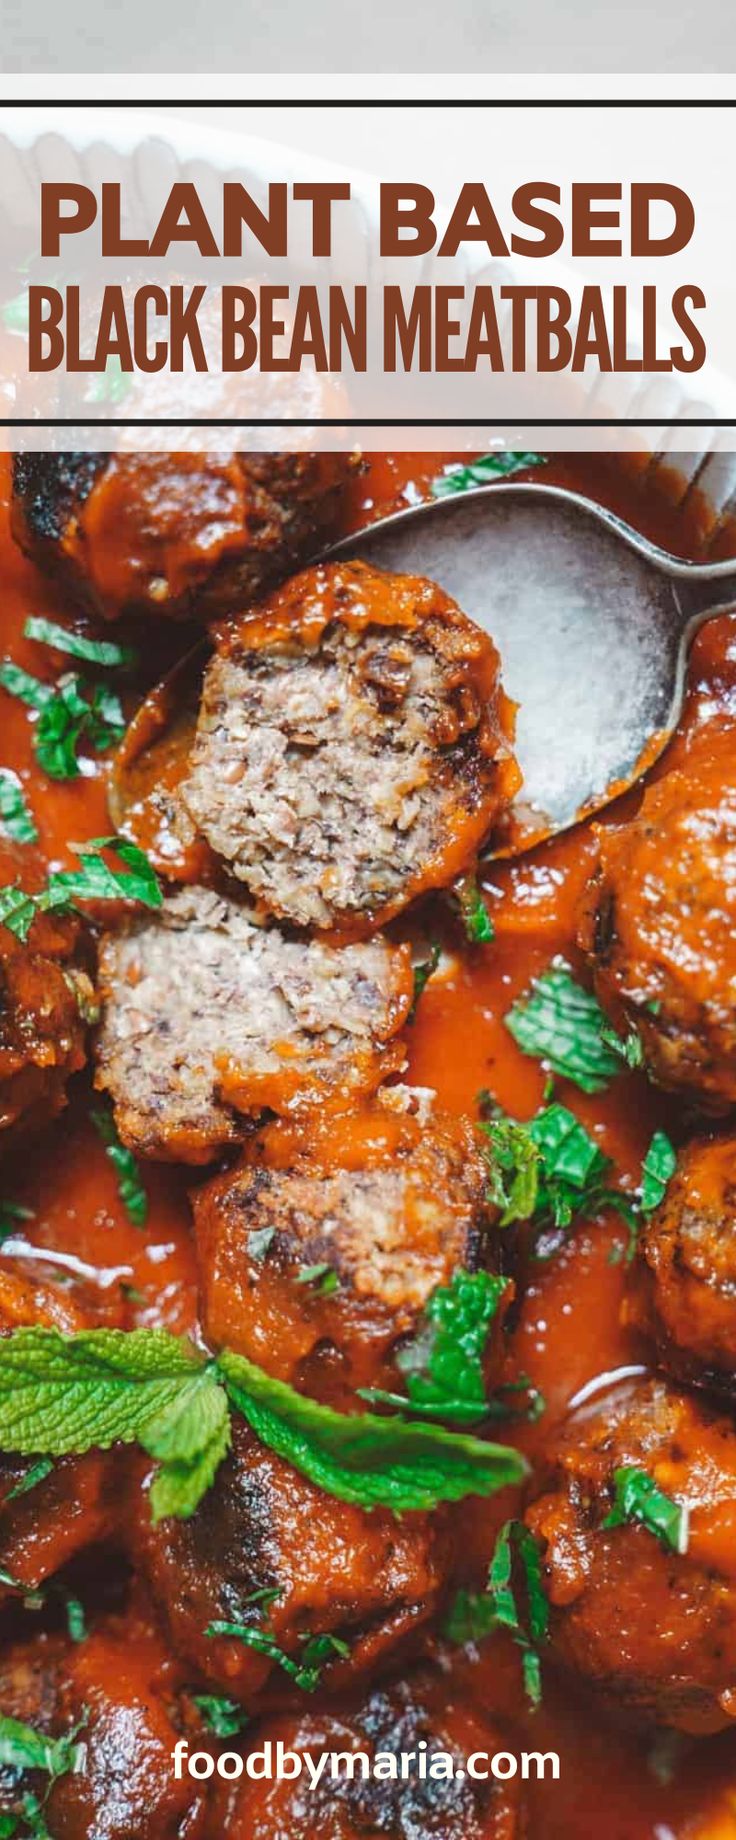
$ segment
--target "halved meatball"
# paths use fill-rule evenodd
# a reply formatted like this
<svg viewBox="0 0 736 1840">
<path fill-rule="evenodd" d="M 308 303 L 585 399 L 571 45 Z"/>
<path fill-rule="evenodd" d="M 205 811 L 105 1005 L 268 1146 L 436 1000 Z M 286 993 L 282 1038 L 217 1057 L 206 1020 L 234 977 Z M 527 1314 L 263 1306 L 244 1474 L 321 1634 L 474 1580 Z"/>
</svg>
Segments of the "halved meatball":
<svg viewBox="0 0 736 1840">
<path fill-rule="evenodd" d="M 662 1365 L 686 1378 L 705 1378 L 728 1385 L 736 1374 L 736 1137 L 694 1140 L 679 1156 L 677 1168 L 661 1206 L 643 1223 L 631 1290 L 625 1304 L 626 1318 L 654 1339 Z"/>
<path fill-rule="evenodd" d="M 489 1769 L 486 1759 L 509 1747 L 497 1730 L 466 1701 L 459 1703 L 450 1696 L 446 1679 L 424 1670 L 405 1681 L 374 1690 L 367 1699 L 344 1710 L 283 1715 L 260 1726 L 252 1741 L 259 1750 L 268 1742 L 296 1755 L 309 1751 L 315 1763 L 326 1752 L 340 1753 L 345 1761 L 336 1781 L 325 1774 L 315 1789 L 310 1787 L 306 1772 L 289 1780 L 242 1780 L 222 1793 L 215 1811 L 222 1840 L 311 1840 L 317 1830 L 323 1840 L 363 1840 L 371 1834 L 390 1840 L 515 1840 L 526 1831 L 519 1780 L 475 1780 L 467 1771 L 468 1758 L 475 1758 L 473 1769 Z M 441 1751 L 453 1759 L 454 1770 L 464 1772 L 449 1779 L 420 1775 L 420 1744 L 428 1761 Z M 377 1753 L 397 1758 L 397 1776 L 372 1779 L 363 1773 L 358 1752 L 372 1765 Z M 415 1758 L 408 1779 L 401 1777 L 401 1754 Z M 355 1755 L 352 1780 L 347 1775 L 347 1756 Z"/>
<path fill-rule="evenodd" d="M 33 920 L 26 942 L 0 923 L 0 1140 L 5 1146 L 23 1132 L 38 1131 L 64 1106 L 68 1078 L 84 1065 L 87 1022 L 93 1002 L 93 987 L 86 968 L 81 922 L 69 917 L 40 912 Z M 35 892 L 41 881 L 39 865 L 3 841 L 0 847 L 0 878 L 3 884 L 23 886 L 26 891 Z"/>
<path fill-rule="evenodd" d="M 552 1453 L 553 1472 L 546 1490 L 527 1512 L 527 1523 L 543 1543 L 543 1570 L 550 1602 L 552 1649 L 559 1659 L 595 1684 L 609 1704 L 631 1715 L 691 1732 L 716 1731 L 736 1717 L 736 1574 L 733 1550 L 733 1519 L 736 1496 L 736 1432 L 731 1421 L 705 1403 L 658 1380 L 638 1380 L 622 1384 L 574 1414 Z M 668 1498 L 690 1509 L 689 1542 L 684 1552 L 670 1550 L 639 1520 L 608 1528 L 603 1524 L 614 1503 L 616 1471 L 629 1467 L 644 1472 Z"/>
<path fill-rule="evenodd" d="M 335 563 L 305 571 L 276 592 L 263 606 L 222 628 L 205 680 L 191 770 L 179 789 L 184 805 L 210 847 L 268 911 L 303 926 L 371 928 L 397 912 L 418 894 L 451 882 L 471 861 L 516 789 L 519 777 L 510 751 L 511 709 L 500 688 L 498 656 L 492 643 L 436 584 L 418 577 L 392 575 L 360 563 Z"/>
<path fill-rule="evenodd" d="M 303 1690 L 268 1650 L 270 1642 L 298 1663 L 310 1636 L 336 1636 L 339 1645 L 325 1660 L 321 1676 L 327 1691 L 362 1677 L 409 1646 L 437 1608 L 448 1559 L 445 1516 L 413 1513 L 400 1520 L 384 1509 L 368 1512 L 327 1495 L 257 1440 L 240 1418 L 233 1419 L 233 1447 L 194 1516 L 188 1521 L 165 1519 L 154 1527 L 144 1487 L 132 1490 L 137 1556 L 166 1622 L 174 1651 L 200 1678 L 254 1706 L 300 1701 Z M 220 1620 L 246 1627 L 257 1647 L 231 1636 L 206 1634 L 211 1623 Z"/>
<path fill-rule="evenodd" d="M 733 731 L 724 731 L 688 763 L 687 770 L 672 772 L 646 791 L 638 817 L 626 826 L 599 830 L 599 867 L 588 894 L 580 938 L 592 962 L 596 994 L 616 1023 L 637 1028 L 652 1077 L 713 1113 L 726 1112 L 736 1101 L 736 786 Z"/>
<path fill-rule="evenodd" d="M 245 453 L 182 453 L 116 454 L 43 453 L 16 455 L 14 463 L 13 535 L 25 552 L 100 617 L 111 620 L 128 611 L 152 611 L 171 617 L 211 619 L 254 597 L 317 550 L 334 529 L 339 512 L 341 490 L 351 463 L 345 456 L 330 454 Z"/>
<path fill-rule="evenodd" d="M 429 1297 L 461 1270 L 475 1270 L 488 1259 L 487 1169 L 470 1123 L 431 1112 L 431 1094 L 386 1087 L 375 1102 L 306 1130 L 282 1123 L 271 1124 L 247 1145 L 244 1163 L 201 1188 L 194 1200 L 203 1330 L 209 1342 L 230 1347 L 313 1395 L 333 1400 L 367 1385 L 406 1391 L 395 1361 L 403 1342 L 416 1335 Z"/>
<path fill-rule="evenodd" d="M 243 1136 L 246 1114 L 349 1099 L 374 1087 L 404 1060 L 395 1037 L 411 1006 L 413 985 L 409 948 L 378 940 L 337 949 L 319 943 L 287 940 L 279 932 L 254 925 L 246 910 L 205 888 L 186 888 L 173 895 L 157 913 L 102 941 L 99 973 L 104 1012 L 97 1042 L 96 1085 L 112 1093 L 118 1130 L 125 1143 L 144 1154 L 196 1163 L 207 1161 L 222 1146 Z"/>
</svg>

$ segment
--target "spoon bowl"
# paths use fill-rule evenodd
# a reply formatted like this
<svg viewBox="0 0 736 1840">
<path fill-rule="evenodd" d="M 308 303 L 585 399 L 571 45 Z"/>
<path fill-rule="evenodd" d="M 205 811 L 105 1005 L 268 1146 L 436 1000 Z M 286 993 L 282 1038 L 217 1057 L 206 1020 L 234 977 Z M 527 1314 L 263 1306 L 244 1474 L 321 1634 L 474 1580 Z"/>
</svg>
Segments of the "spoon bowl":
<svg viewBox="0 0 736 1840">
<path fill-rule="evenodd" d="M 397 512 L 332 547 L 325 559 L 354 559 L 435 580 L 494 641 L 500 654 L 504 687 L 518 705 L 515 750 L 524 779 L 508 827 L 485 854 L 511 856 L 568 827 L 625 791 L 662 752 L 682 712 L 688 644 L 702 622 L 736 602 L 736 566 L 731 561 L 697 565 L 675 559 L 601 506 L 563 487 L 511 483 L 491 489 L 485 486 Z M 173 789 L 193 743 L 199 685 L 208 651 L 205 639 L 146 700 L 130 726 L 111 778 L 111 811 L 122 827 L 144 811 L 155 826 L 144 838 L 159 866 L 182 874 L 190 853 L 183 848 L 174 806 L 165 797 L 166 783 Z"/>
<path fill-rule="evenodd" d="M 695 565 L 677 560 L 602 507 L 563 487 L 511 483 L 495 488 L 481 487 L 394 514 L 332 549 L 330 556 L 354 557 L 393 570 L 427 575 L 454 597 L 466 613 L 492 636 L 500 654 L 504 687 L 518 705 L 515 749 L 523 777 L 508 855 L 564 829 L 624 791 L 663 750 L 681 714 L 688 647 L 699 624 L 736 601 L 736 565 L 732 562 Z"/>
</svg>

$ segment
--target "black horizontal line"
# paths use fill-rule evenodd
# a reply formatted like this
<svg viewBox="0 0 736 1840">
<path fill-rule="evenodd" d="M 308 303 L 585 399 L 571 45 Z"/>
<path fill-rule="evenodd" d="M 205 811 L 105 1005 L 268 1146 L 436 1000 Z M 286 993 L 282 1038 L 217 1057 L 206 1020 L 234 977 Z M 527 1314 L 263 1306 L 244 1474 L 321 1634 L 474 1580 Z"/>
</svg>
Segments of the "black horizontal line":
<svg viewBox="0 0 736 1840">
<path fill-rule="evenodd" d="M 582 428 L 736 428 L 736 420 L 714 417 L 681 417 L 577 418 L 519 417 L 509 414 L 501 418 L 430 417 L 420 418 L 403 417 L 387 418 L 364 417 L 350 418 L 199 418 L 185 417 L 129 418 L 91 418 L 80 416 L 57 418 L 0 418 L 0 427 L 48 428 L 67 427 L 137 428 L 142 427 L 231 428 L 395 428 Z"/>
</svg>

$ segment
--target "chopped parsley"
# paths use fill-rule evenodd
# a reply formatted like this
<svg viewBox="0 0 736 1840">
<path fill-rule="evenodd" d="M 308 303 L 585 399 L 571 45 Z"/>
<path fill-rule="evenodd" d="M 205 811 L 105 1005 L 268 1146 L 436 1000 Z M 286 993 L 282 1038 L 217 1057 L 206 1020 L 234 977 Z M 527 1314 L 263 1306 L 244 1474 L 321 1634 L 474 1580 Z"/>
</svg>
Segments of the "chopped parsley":
<svg viewBox="0 0 736 1840">
<path fill-rule="evenodd" d="M 21 785 L 16 775 L 7 769 L 0 769 L 0 823 L 6 834 L 15 841 L 22 843 L 32 843 L 38 840 L 38 831 Z"/>
<path fill-rule="evenodd" d="M 90 1114 L 92 1122 L 105 1147 L 107 1155 L 117 1174 L 119 1195 L 129 1219 L 137 1226 L 143 1226 L 147 1219 L 148 1201 L 138 1164 L 133 1152 L 121 1143 L 112 1114 L 96 1107 Z"/>
<path fill-rule="evenodd" d="M 79 857 L 79 867 L 70 871 L 52 871 L 43 890 L 39 894 L 29 895 L 15 885 L 0 889 L 0 921 L 25 942 L 36 913 L 47 911 L 69 911 L 81 901 L 134 901 L 152 909 L 162 905 L 162 894 L 157 877 L 145 854 L 127 838 L 112 836 L 89 840 L 82 844 L 71 846 Z M 116 869 L 106 861 L 105 854 L 114 854 L 125 867 Z"/>
<path fill-rule="evenodd" d="M 640 1205 L 641 1212 L 646 1215 L 656 1210 L 663 1200 L 669 1183 L 675 1171 L 677 1162 L 676 1151 L 666 1133 L 660 1130 L 654 1133 L 643 1162 Z"/>
<path fill-rule="evenodd" d="M 567 1078 L 588 1095 L 602 1092 L 626 1065 L 640 1064 L 631 1059 L 632 1048 L 616 1039 L 616 1048 L 611 1046 L 612 1030 L 596 998 L 579 984 L 563 961 L 555 960 L 547 971 L 533 981 L 531 989 L 514 1004 L 505 1019 L 506 1025 L 522 1052 L 543 1062 L 556 1075 Z"/>
<path fill-rule="evenodd" d="M 25 622 L 24 637 L 35 642 L 49 646 L 58 651 L 107 668 L 129 668 L 137 661 L 137 655 L 134 649 L 109 640 L 97 640 L 74 632 L 54 621 L 38 616 L 30 616 Z"/>
<path fill-rule="evenodd" d="M 519 471 L 541 466 L 546 463 L 543 456 L 533 453 L 499 451 L 479 456 L 469 464 L 454 464 L 431 482 L 431 494 L 436 498 L 454 495 L 488 483 L 498 478 L 509 477 Z"/>
<path fill-rule="evenodd" d="M 601 1524 L 604 1529 L 614 1528 L 633 1521 L 645 1526 L 667 1550 L 682 1555 L 687 1551 L 689 1536 L 689 1512 L 687 1507 L 678 1503 L 661 1490 L 651 1476 L 634 1466 L 618 1468 L 614 1473 L 614 1505 Z"/>
<path fill-rule="evenodd" d="M 508 1280 L 484 1271 L 472 1272 L 462 1269 L 455 1272 L 448 1286 L 437 1286 L 425 1308 L 421 1327 L 415 1338 L 397 1354 L 396 1363 L 406 1380 L 407 1397 L 374 1389 L 366 1389 L 360 1396 L 373 1401 L 456 1422 L 472 1423 L 483 1419 L 489 1412 L 483 1363 L 490 1331 Z"/>
<path fill-rule="evenodd" d="M 487 1586 L 484 1593 L 458 1592 L 445 1627 L 450 1639 L 461 1643 L 480 1640 L 502 1628 L 510 1631 L 521 1650 L 525 1689 L 532 1706 L 537 1706 L 541 1697 L 541 1672 L 539 1650 L 547 1639 L 549 1622 L 549 1604 L 543 1587 L 540 1544 L 529 1529 L 520 1520 L 508 1520 L 499 1532 L 489 1570 Z M 526 1614 L 520 1610 L 514 1586 L 515 1561 L 523 1577 Z"/>
</svg>

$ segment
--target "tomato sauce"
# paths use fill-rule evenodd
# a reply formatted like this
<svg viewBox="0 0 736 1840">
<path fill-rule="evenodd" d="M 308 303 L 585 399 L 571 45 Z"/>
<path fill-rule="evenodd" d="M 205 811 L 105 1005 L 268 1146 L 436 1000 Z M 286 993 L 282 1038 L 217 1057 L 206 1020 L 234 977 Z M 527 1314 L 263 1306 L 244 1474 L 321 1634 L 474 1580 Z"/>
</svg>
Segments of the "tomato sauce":
<svg viewBox="0 0 736 1840">
<path fill-rule="evenodd" d="M 538 1840 L 723 1840 L 736 1835 L 736 1734 L 656 1745 L 594 1712 L 587 1692 L 545 1670 L 544 1702 L 534 1715 L 524 1705 L 517 1648 L 494 1636 L 476 1651 L 442 1650 L 452 1697 L 466 1696 L 494 1716 L 513 1745 L 560 1752 L 561 1780 L 530 1787 L 529 1832 Z M 198 1318 L 189 1197 L 193 1173 L 149 1164 L 142 1169 L 149 1205 L 145 1227 L 134 1226 L 125 1214 L 105 1148 L 89 1119 L 90 1092 L 84 1075 L 75 1084 L 69 1106 L 32 1154 L 22 1150 L 3 1170 L 3 1196 L 33 1211 L 2 1244 L 0 1270 L 62 1289 L 98 1324 L 194 1329 Z M 483 879 L 496 936 L 493 945 L 449 951 L 425 990 L 408 1034 L 409 1081 L 436 1088 L 446 1109 L 476 1115 L 478 1093 L 485 1088 L 509 1113 L 527 1119 L 543 1101 L 544 1073 L 517 1048 L 503 1021 L 513 1000 L 558 952 L 575 964 L 575 915 L 594 853 L 592 821 L 518 860 L 487 865 Z M 613 1214 L 579 1224 L 552 1258 L 529 1262 L 505 1378 L 527 1377 L 544 1395 L 547 1410 L 537 1422 L 503 1430 L 537 1460 L 571 1400 L 612 1373 L 642 1362 L 641 1347 L 619 1318 L 626 1276 L 626 1226 Z M 29 714 L 19 701 L 2 695 L 3 760 L 22 775 L 48 862 L 70 864 L 69 844 L 112 829 L 106 804 L 109 758 L 85 759 L 79 780 L 50 784 L 33 763 Z M 588 492 L 671 550 L 697 558 L 710 534 L 708 509 L 691 493 L 685 510 L 647 494 L 642 462 L 568 456 L 550 460 L 543 477 Z M 650 1134 L 660 1125 L 680 1140 L 681 1118 L 638 1072 L 625 1073 L 600 1097 L 587 1098 L 560 1082 L 558 1090 L 612 1158 L 618 1183 L 635 1189 Z M 5 463 L 1 481 L 2 650 L 35 675 L 54 677 L 68 662 L 22 637 L 29 612 L 68 622 L 71 610 L 60 592 L 14 548 L 8 526 L 9 466 Z M 706 750 L 712 725 L 736 716 L 736 619 L 724 616 L 706 626 L 692 648 L 687 705 L 680 731 L 655 772 L 666 772 L 695 746 Z M 349 484 L 345 529 L 358 529 L 383 513 L 426 495 L 431 479 L 455 456 L 399 455 L 371 457 Z M 458 1538 L 470 1582 L 480 1584 L 500 1521 L 515 1509 L 507 1494 L 497 1505 L 467 1501 L 457 1512 Z M 129 711 L 192 640 L 183 629 L 155 631 L 146 625 L 145 672 L 127 687 Z M 604 815 L 604 823 L 637 806 L 637 791 Z M 717 553 L 736 553 L 736 531 L 722 531 Z"/>
</svg>

